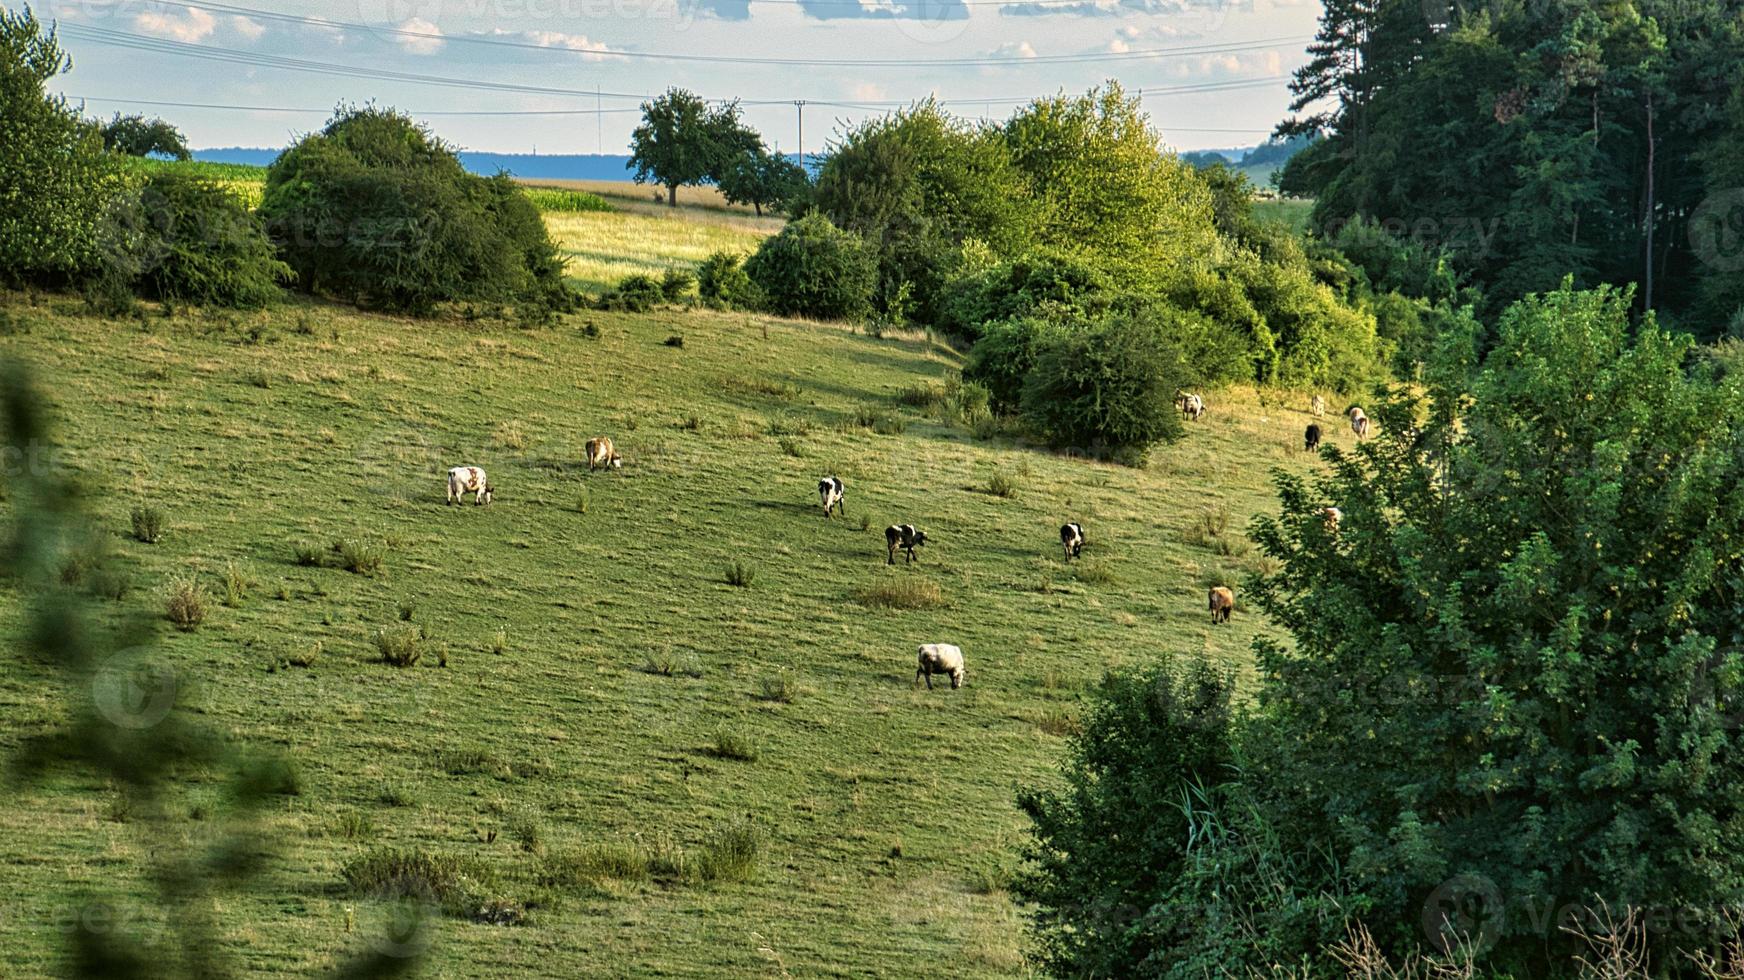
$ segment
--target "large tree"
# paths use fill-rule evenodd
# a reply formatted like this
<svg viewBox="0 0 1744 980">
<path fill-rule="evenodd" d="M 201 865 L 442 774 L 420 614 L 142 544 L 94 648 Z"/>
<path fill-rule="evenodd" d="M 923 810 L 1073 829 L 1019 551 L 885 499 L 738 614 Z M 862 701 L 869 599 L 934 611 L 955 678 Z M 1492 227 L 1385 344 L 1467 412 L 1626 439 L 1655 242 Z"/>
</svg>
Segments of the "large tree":
<svg viewBox="0 0 1744 980">
<path fill-rule="evenodd" d="M 737 204 L 751 204 L 760 217 L 766 208 L 773 211 L 791 211 L 794 204 L 804 199 L 810 183 L 803 166 L 782 154 L 772 153 L 760 143 L 752 148 L 731 154 L 719 164 L 713 179 L 727 201 Z"/>
<path fill-rule="evenodd" d="M 694 93 L 675 88 L 642 105 L 643 121 L 632 133 L 632 155 L 625 167 L 635 170 L 636 183 L 654 182 L 666 188 L 668 204 L 676 207 L 678 188 L 716 179 L 727 161 L 752 152 L 762 145 L 759 136 L 742 123 L 737 102 L 714 107 Z"/>
<path fill-rule="evenodd" d="M 139 115 L 124 116 L 117 114 L 102 130 L 104 145 L 111 150 L 131 156 L 142 157 L 161 155 L 184 161 L 192 158 L 184 136 L 174 126 L 160 118 L 149 118 Z"/>
</svg>

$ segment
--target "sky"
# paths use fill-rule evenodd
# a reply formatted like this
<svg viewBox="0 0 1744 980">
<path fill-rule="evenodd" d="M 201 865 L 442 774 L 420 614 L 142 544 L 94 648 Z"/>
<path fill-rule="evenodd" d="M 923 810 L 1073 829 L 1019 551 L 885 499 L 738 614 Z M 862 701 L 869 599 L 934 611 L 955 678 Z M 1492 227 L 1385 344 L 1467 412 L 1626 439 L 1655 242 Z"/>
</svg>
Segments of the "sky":
<svg viewBox="0 0 1744 980">
<path fill-rule="evenodd" d="M 1302 63 L 1320 11 L 1319 0 L 288 0 L 200 0 L 191 4 L 120 0 L 40 0 L 32 5 L 40 19 L 56 22 L 75 69 L 55 82 L 58 92 L 85 100 L 87 114 L 106 117 L 118 111 L 162 116 L 180 127 L 194 147 L 281 146 L 323 124 L 340 102 L 375 102 L 408 111 L 461 149 L 511 153 L 624 153 L 641 100 L 677 85 L 711 99 L 742 99 L 745 119 L 777 150 L 798 150 L 801 99 L 806 153 L 857 121 L 932 94 L 962 117 L 1005 119 L 1022 100 L 1063 91 L 1077 94 L 1111 77 L 1138 94 L 1167 145 L 1184 150 L 1254 145 L 1287 113 L 1289 72 Z M 193 103 L 216 108 L 152 105 L 146 102 Z"/>
</svg>

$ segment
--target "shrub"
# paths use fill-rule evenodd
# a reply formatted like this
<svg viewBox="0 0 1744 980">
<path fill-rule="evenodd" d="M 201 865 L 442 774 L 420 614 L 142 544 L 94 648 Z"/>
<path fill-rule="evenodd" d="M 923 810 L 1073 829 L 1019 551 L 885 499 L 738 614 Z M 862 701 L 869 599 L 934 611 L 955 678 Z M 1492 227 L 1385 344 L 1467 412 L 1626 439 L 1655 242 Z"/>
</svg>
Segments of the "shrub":
<svg viewBox="0 0 1744 980">
<path fill-rule="evenodd" d="M 645 313 L 651 311 L 666 299 L 661 283 L 649 275 L 636 273 L 625 277 L 612 289 L 603 294 L 596 304 L 600 309 L 618 312 Z"/>
<path fill-rule="evenodd" d="M 769 308 L 776 313 L 830 320 L 858 320 L 869 314 L 876 278 L 876 259 L 863 240 L 852 233 L 840 230 L 820 215 L 812 214 L 789 223 L 780 233 L 766 240 L 745 265 L 746 273 L 764 295 Z"/>
<path fill-rule="evenodd" d="M 877 608 L 907 610 L 930 609 L 943 605 L 944 600 L 942 591 L 936 583 L 922 579 L 912 578 L 900 578 L 880 581 L 860 590 L 856 597 L 862 604 Z"/>
<path fill-rule="evenodd" d="M 283 659 L 284 664 L 289 667 L 308 668 L 315 666 L 324 650 L 324 645 L 320 640 L 295 652 L 286 655 Z"/>
<path fill-rule="evenodd" d="M 574 851 L 549 856 L 540 862 L 536 878 L 540 885 L 553 888 L 572 887 L 582 884 L 593 885 L 603 880 L 644 881 L 650 877 L 649 857 L 644 849 L 631 843 L 590 844 Z"/>
<path fill-rule="evenodd" d="M 725 309 L 754 310 L 763 306 L 763 297 L 743 268 L 743 257 L 738 253 L 719 251 L 712 254 L 700 264 L 697 273 L 698 292 L 704 302 L 715 307 Z"/>
<path fill-rule="evenodd" d="M 409 667 L 418 663 L 423 657 L 422 645 L 424 638 L 421 628 L 414 626 L 379 629 L 375 636 L 375 643 L 382 661 L 396 667 Z"/>
<path fill-rule="evenodd" d="M 506 174 L 488 179 L 467 173 L 452 149 L 409 118 L 391 110 L 369 107 L 342 109 L 321 132 L 302 138 L 269 168 L 261 214 L 302 289 L 384 309 L 425 316 L 446 302 L 515 303 L 532 308 L 572 310 L 575 298 L 563 281 L 563 262 L 536 207 Z"/>
<path fill-rule="evenodd" d="M 754 741 L 746 735 L 727 728 L 720 728 L 715 733 L 708 753 L 718 758 L 742 761 L 756 761 L 760 753 Z"/>
<path fill-rule="evenodd" d="M 320 545 L 312 541 L 301 540 L 292 543 L 293 559 L 298 566 L 309 567 L 319 566 L 323 563 L 324 552 Z"/>
<path fill-rule="evenodd" d="M 1064 324 L 1042 318 L 1026 318 L 990 324 L 971 349 L 962 377 L 987 391 L 992 411 L 1009 414 L 1020 410 L 1024 384 L 1036 368 L 1038 354 L 1068 329 Z"/>
<path fill-rule="evenodd" d="M 735 562 L 726 568 L 724 578 L 727 584 L 742 588 L 748 588 L 754 583 L 756 576 L 756 568 L 741 562 Z"/>
<path fill-rule="evenodd" d="M 501 656 L 505 655 L 508 649 L 508 639 L 506 631 L 498 630 L 493 636 L 490 643 L 490 652 L 496 656 Z"/>
<path fill-rule="evenodd" d="M 279 259 L 258 218 L 225 185 L 193 175 L 167 170 L 152 173 L 137 200 L 139 285 L 142 294 L 167 301 L 249 309 L 266 306 L 281 298 L 281 284 L 291 279 L 291 268 Z"/>
<path fill-rule="evenodd" d="M 166 616 L 179 631 L 190 632 L 197 628 L 203 621 L 206 615 L 205 596 L 204 588 L 192 577 L 172 579 L 166 597 Z"/>
<path fill-rule="evenodd" d="M 643 672 L 660 676 L 685 676 L 697 679 L 702 676 L 702 671 L 694 656 L 677 654 L 668 650 L 662 652 L 648 655 L 641 668 Z"/>
<path fill-rule="evenodd" d="M 1037 352 L 1034 370 L 1025 383 L 1022 402 L 1025 422 L 1055 447 L 1143 451 L 1157 442 L 1180 437 L 1183 425 L 1172 401 L 1183 379 L 1180 362 L 1163 322 L 1122 316 L 1103 320 L 1081 329 L 1049 335 Z"/>
<path fill-rule="evenodd" d="M 685 341 L 683 335 L 671 335 L 663 342 L 664 346 L 681 349 L 685 347 Z"/>
<path fill-rule="evenodd" d="M 165 521 L 163 512 L 156 507 L 146 506 L 132 509 L 130 513 L 132 536 L 138 541 L 149 544 L 154 544 L 161 540 Z"/>
<path fill-rule="evenodd" d="M 697 276 L 689 270 L 677 268 L 669 268 L 664 273 L 660 283 L 662 297 L 669 303 L 680 302 L 697 284 Z"/>
<path fill-rule="evenodd" d="M 472 917 L 492 903 L 489 896 L 496 880 L 487 865 L 463 857 L 434 854 L 421 850 L 377 849 L 353 859 L 342 868 L 341 874 L 350 892 L 355 895 L 380 899 L 408 899 L 435 904 L 448 914 Z"/>
</svg>

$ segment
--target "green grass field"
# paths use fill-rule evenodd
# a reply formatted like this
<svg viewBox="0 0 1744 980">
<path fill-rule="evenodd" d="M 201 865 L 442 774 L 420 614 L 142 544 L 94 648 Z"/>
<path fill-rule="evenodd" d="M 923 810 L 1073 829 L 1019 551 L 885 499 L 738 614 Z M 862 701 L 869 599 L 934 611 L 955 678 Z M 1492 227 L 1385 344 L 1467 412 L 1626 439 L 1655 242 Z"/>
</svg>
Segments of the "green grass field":
<svg viewBox="0 0 1744 980">
<path fill-rule="evenodd" d="M 1274 508 L 1267 474 L 1314 465 L 1299 446 L 1306 398 L 1237 390 L 1210 393 L 1211 414 L 1142 470 L 1070 459 L 1003 440 L 979 442 L 897 397 L 954 373 L 958 358 L 917 338 L 874 339 L 844 328 L 693 310 L 643 315 L 582 314 L 548 330 L 390 319 L 306 304 L 255 315 L 185 313 L 122 323 L 87 318 L 72 298 L 0 295 L 15 331 L 0 338 L 0 357 L 28 359 L 52 399 L 65 459 L 90 485 L 101 536 L 133 590 L 103 604 L 106 619 L 143 615 L 157 623 L 157 654 L 192 684 L 186 708 L 226 738 L 283 752 L 300 772 L 301 792 L 275 806 L 268 823 L 274 850 L 254 888 L 216 900 L 217 941 L 252 975 L 307 975 L 367 946 L 389 906 L 345 890 L 345 866 L 382 847 L 475 861 L 498 876 L 501 896 L 537 905 L 520 926 L 439 919 L 428 955 L 434 976 L 1022 976 L 1023 916 L 1004 891 L 1024 832 L 1015 792 L 1051 782 L 1083 698 L 1103 672 L 1181 653 L 1247 670 L 1250 641 L 1268 628 L 1252 611 L 1214 628 L 1205 610 L 1205 582 L 1250 574 L 1263 562 L 1239 533 L 1251 515 Z M 10 893 L 0 941 L 17 976 L 53 971 L 76 903 L 114 896 L 147 909 L 118 928 L 152 933 L 149 839 L 111 787 L 64 775 L 17 793 L 0 815 L 0 861 Z M 764 843 L 749 880 L 681 881 L 606 868 L 605 855 L 702 852 L 713 835 L 749 821 Z M 0 672 L 0 739 L 8 753 L 66 712 L 44 668 L 7 646 Z M 203 841 L 220 800 L 213 772 L 192 772 L 168 801 L 173 840 Z M 965 689 L 913 690 L 914 646 L 957 642 L 969 658 Z M 323 554 L 336 539 L 354 539 L 386 556 L 379 576 L 298 564 L 298 545 Z M 498 492 L 492 507 L 446 507 L 442 471 L 460 463 L 487 467 Z M 190 574 L 208 590 L 209 619 L 189 634 L 164 621 L 164 590 Z M 886 567 L 881 528 L 912 521 L 933 536 L 915 567 Z M 424 661 L 404 669 L 381 662 L 376 634 L 413 627 L 426 633 Z M 622 471 L 588 473 L 581 444 L 609 433 L 627 459 Z M 847 481 L 848 521 L 822 518 L 814 485 L 827 472 Z M 168 531 L 154 546 L 128 537 L 130 509 L 160 506 Z M 1080 520 L 1090 541 L 1080 564 L 1063 564 L 1056 529 Z M 880 595 L 937 588 L 932 608 L 881 608 Z M 20 597 L 3 583 L 0 628 L 17 630 Z M 1014 497 L 986 492 L 996 474 L 1016 484 Z M 226 572 L 248 584 L 224 605 Z M 727 583 L 734 563 L 753 576 L 745 588 Z"/>
</svg>

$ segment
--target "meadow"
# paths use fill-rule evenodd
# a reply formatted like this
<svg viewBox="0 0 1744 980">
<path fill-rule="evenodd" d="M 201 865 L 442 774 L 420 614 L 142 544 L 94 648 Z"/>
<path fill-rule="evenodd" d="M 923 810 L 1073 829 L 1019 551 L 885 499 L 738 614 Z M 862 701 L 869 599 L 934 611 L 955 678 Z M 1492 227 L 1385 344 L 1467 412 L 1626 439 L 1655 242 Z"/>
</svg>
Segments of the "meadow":
<svg viewBox="0 0 1744 980">
<path fill-rule="evenodd" d="M 345 883 L 386 852 L 488 869 L 493 893 L 527 913 L 517 925 L 444 917 L 431 925 L 431 975 L 1008 976 L 1025 974 L 1023 916 L 1006 891 L 1024 833 L 1016 791 L 1050 784 L 1086 694 L 1105 671 L 1187 654 L 1248 671 L 1250 642 L 1269 629 L 1255 612 L 1213 628 L 1204 607 L 1207 583 L 1238 580 L 1265 565 L 1240 532 L 1253 514 L 1275 510 L 1268 474 L 1317 465 L 1300 447 L 1306 397 L 1245 390 L 1210 392 L 1210 415 L 1141 469 L 1067 458 L 1002 438 L 980 441 L 930 408 L 960 359 L 918 336 L 871 337 L 844 327 L 680 308 L 645 315 L 581 314 L 540 332 L 489 323 L 406 321 L 304 303 L 254 315 L 156 310 L 136 322 L 92 319 L 68 296 L 0 294 L 0 357 L 28 359 L 53 402 L 61 455 L 86 481 L 109 560 L 130 585 L 102 604 L 108 620 L 150 619 L 161 658 L 191 684 L 183 707 L 234 742 L 281 751 L 298 773 L 299 791 L 274 807 L 265 829 L 273 845 L 256 887 L 217 900 L 217 941 L 254 975 L 306 975 L 366 947 L 392 910 Z M 21 791 L 0 815 L 0 860 L 11 895 L 0 942 L 20 975 L 49 973 L 63 954 L 71 911 L 104 895 L 145 910 L 115 928 L 152 932 L 150 842 L 117 788 L 63 775 Z M 66 713 L 43 668 L 8 646 L 0 672 L 5 751 Z M 213 773 L 194 772 L 169 801 L 173 834 L 200 840 L 220 800 Z M 913 688 L 915 645 L 956 642 L 969 657 L 966 687 Z M 487 467 L 498 494 L 491 507 L 445 506 L 443 470 L 464 463 Z M 206 621 L 184 633 L 165 621 L 165 590 L 187 576 L 206 593 Z M 932 535 L 915 566 L 886 566 L 881 529 L 911 521 Z M 621 472 L 587 472 L 581 443 L 610 433 L 627 459 Z M 814 488 L 826 472 L 847 481 L 847 520 L 824 520 Z M 130 537 L 130 511 L 159 507 L 166 527 L 155 545 Z M 1079 520 L 1089 540 L 1080 563 L 1063 563 L 1056 530 Z M 19 626 L 19 594 L 4 583 L 0 629 Z M 408 643 L 422 656 L 412 667 L 382 661 Z"/>
</svg>

